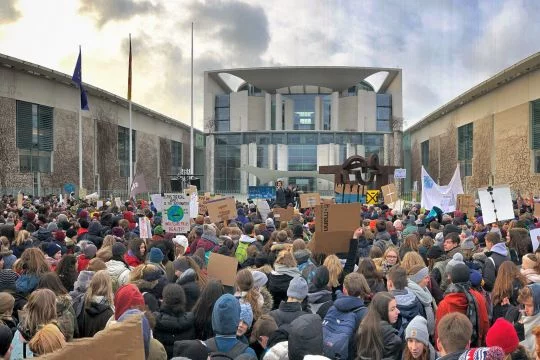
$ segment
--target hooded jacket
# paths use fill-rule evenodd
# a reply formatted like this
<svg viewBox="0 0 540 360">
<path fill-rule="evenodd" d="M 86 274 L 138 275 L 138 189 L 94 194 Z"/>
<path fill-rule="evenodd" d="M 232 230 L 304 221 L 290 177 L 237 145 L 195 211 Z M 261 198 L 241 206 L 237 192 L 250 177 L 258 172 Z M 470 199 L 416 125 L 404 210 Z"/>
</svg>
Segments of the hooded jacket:
<svg viewBox="0 0 540 360">
<path fill-rule="evenodd" d="M 89 226 L 88 228 L 88 232 L 80 236 L 79 240 L 86 240 L 91 242 L 99 249 L 101 246 L 103 242 L 103 237 L 101 236 L 102 232 L 102 227 L 100 223 L 95 221 L 92 221 Z"/>
<path fill-rule="evenodd" d="M 522 320 L 524 329 L 524 340 L 519 343 L 524 346 L 529 354 L 534 354 L 536 347 L 536 337 L 532 334 L 532 330 L 537 326 L 540 325 L 540 284 L 532 284 L 528 285 L 532 292 L 533 296 L 534 308 L 534 312 L 532 316 L 523 316 Z"/>
<path fill-rule="evenodd" d="M 308 284 L 310 284 L 312 279 L 315 274 L 316 269 L 316 265 L 311 261 L 311 252 L 307 249 L 298 250 L 294 252 L 294 256 L 297 262 L 297 266 L 302 275 Z"/>
<path fill-rule="evenodd" d="M 83 309 L 77 318 L 78 332 L 79 337 L 93 337 L 98 332 L 104 329 L 109 319 L 114 313 L 110 305 L 101 297 L 97 297 L 90 303 L 89 307 Z M 82 300 L 84 307 L 84 296 Z"/>
<path fill-rule="evenodd" d="M 490 251 L 485 254 L 489 257 L 488 258 L 485 263 L 483 274 L 484 285 L 483 286 L 486 291 L 491 292 L 493 288 L 496 278 L 499 266 L 505 261 L 510 260 L 507 249 L 505 243 L 501 242 L 493 245 Z"/>
<path fill-rule="evenodd" d="M 194 339 L 195 335 L 194 322 L 194 317 L 192 313 L 176 312 L 164 305 L 162 307 L 159 311 L 154 313 L 156 320 L 156 324 L 153 333 L 154 337 L 163 344 L 169 359 L 173 356 L 174 341 Z"/>
<path fill-rule="evenodd" d="M 384 347 L 382 353 L 382 359 L 389 359 L 396 360 L 401 359 L 402 347 L 403 343 L 402 339 L 398 335 L 397 330 L 389 323 L 387 321 L 381 320 L 380 325 L 381 334 L 383 339 Z M 357 359 L 372 359 L 361 355 Z"/>
<path fill-rule="evenodd" d="M 291 323 L 291 330 L 289 335 L 288 348 L 288 354 L 289 360 L 303 360 L 305 355 L 322 355 L 323 337 L 321 320 L 317 315 L 311 314 L 307 314 L 299 317 Z"/>
<path fill-rule="evenodd" d="M 273 309 L 277 309 L 281 302 L 287 300 L 287 290 L 290 282 L 293 278 L 295 276 L 301 275 L 297 268 L 289 268 L 282 265 L 276 264 L 275 266 L 275 270 L 271 272 L 268 276 L 267 288 L 270 292 L 273 298 L 274 303 Z"/>
<path fill-rule="evenodd" d="M 393 246 L 394 244 L 391 239 L 390 235 L 387 231 L 383 231 L 376 234 L 375 240 L 372 246 L 376 246 L 378 247 L 382 250 L 383 254 L 384 252 L 388 246 Z"/>
<path fill-rule="evenodd" d="M 328 310 L 333 304 L 332 299 L 332 292 L 327 289 L 314 289 L 311 283 L 310 286 L 310 291 L 313 291 L 308 293 L 307 300 L 310 306 L 311 312 L 319 315 L 323 320 Z"/>
<path fill-rule="evenodd" d="M 414 293 L 410 289 L 406 288 L 401 290 L 392 290 L 391 292 L 394 296 L 396 301 L 397 307 L 399 310 L 399 315 L 398 320 L 395 326 L 398 330 L 401 337 L 404 337 L 404 332 L 407 324 L 416 316 L 421 314 L 421 310 L 422 306 Z"/>
<path fill-rule="evenodd" d="M 270 315 L 274 318 L 279 328 L 279 326 L 292 323 L 294 320 L 302 315 L 310 314 L 302 310 L 302 304 L 298 302 L 282 302 L 279 306 L 279 308 L 270 312 Z"/>
<path fill-rule="evenodd" d="M 429 334 L 432 335 L 434 334 L 435 326 L 435 311 L 434 311 L 437 307 L 433 298 L 430 292 L 427 288 L 423 288 L 413 281 L 408 278 L 408 283 L 407 288 L 412 291 L 424 309 L 423 313 L 424 313 L 427 321 L 427 325 Z"/>
<path fill-rule="evenodd" d="M 107 270 L 114 284 L 116 284 L 116 288 L 119 288 L 124 285 L 128 283 L 129 279 L 130 270 L 125 263 L 117 260 L 109 260 L 106 264 Z"/>
<path fill-rule="evenodd" d="M 200 289 L 196 280 L 196 274 L 194 270 L 190 268 L 184 272 L 176 282 L 177 284 L 181 285 L 184 290 L 186 297 L 186 311 L 190 311 L 198 299 L 200 295 Z"/>
</svg>

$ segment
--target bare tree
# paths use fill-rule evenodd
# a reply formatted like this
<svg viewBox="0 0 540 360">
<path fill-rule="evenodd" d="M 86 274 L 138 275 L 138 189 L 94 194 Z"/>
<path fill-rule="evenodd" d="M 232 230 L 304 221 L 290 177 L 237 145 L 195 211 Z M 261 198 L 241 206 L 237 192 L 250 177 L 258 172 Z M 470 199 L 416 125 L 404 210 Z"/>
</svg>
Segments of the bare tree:
<svg viewBox="0 0 540 360">
<path fill-rule="evenodd" d="M 113 189 L 114 179 L 119 176 L 118 155 L 117 156 L 118 128 L 117 121 L 112 115 L 112 114 L 102 107 L 98 105 L 92 107 L 92 113 L 97 122 L 97 137 L 96 141 L 97 147 L 97 167 L 100 177 L 101 189 L 109 190 Z"/>
<path fill-rule="evenodd" d="M 170 139 L 160 138 L 159 144 L 160 158 L 160 174 L 162 185 L 162 192 L 171 191 L 170 184 L 170 174 L 172 166 L 171 149 L 171 144 Z"/>
</svg>

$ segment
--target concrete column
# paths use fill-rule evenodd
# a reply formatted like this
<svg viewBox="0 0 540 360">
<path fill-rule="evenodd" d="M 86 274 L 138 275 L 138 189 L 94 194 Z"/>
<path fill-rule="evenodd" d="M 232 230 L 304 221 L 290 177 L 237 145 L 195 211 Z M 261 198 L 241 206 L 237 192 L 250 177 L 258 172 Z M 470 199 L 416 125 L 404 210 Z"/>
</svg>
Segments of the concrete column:
<svg viewBox="0 0 540 360">
<path fill-rule="evenodd" d="M 394 149 L 393 165 L 403 167 L 403 162 L 402 155 L 403 153 L 402 148 L 403 150 L 402 139 L 403 133 L 400 131 L 394 131 L 393 136 L 393 151 Z M 440 165 L 440 160 L 439 163 Z"/>
<path fill-rule="evenodd" d="M 265 93 L 265 128 L 267 131 L 271 130 L 271 94 L 267 93 Z"/>
<path fill-rule="evenodd" d="M 288 170 L 288 146 L 285 144 L 277 144 L 277 170 L 289 171 Z M 287 184 L 288 179 L 283 179 L 285 185 L 286 184 Z"/>
<path fill-rule="evenodd" d="M 206 188 L 208 192 L 215 193 L 214 182 L 214 164 L 215 144 L 214 135 L 208 135 L 206 139 L 206 158 L 207 160 L 205 165 L 206 171 Z"/>
<path fill-rule="evenodd" d="M 268 150 L 268 169 L 273 170 L 275 170 L 275 145 L 273 144 L 269 144 L 268 146 L 267 144 Z M 274 182 L 272 181 L 267 184 L 269 185 L 274 185 Z"/>
<path fill-rule="evenodd" d="M 356 155 L 356 148 L 355 144 L 347 143 L 347 147 L 346 156 L 348 158 L 353 155 Z"/>
<path fill-rule="evenodd" d="M 333 164 L 330 165 L 337 165 L 343 163 L 341 162 L 340 161 L 340 144 L 333 144 L 334 150 L 334 155 Z"/>
<path fill-rule="evenodd" d="M 248 162 L 250 166 L 252 166 L 256 167 L 257 165 L 257 144 L 255 143 L 249 143 L 248 146 Z M 248 176 L 248 180 L 249 186 L 256 186 L 257 184 L 257 178 L 255 175 L 249 174 Z"/>
<path fill-rule="evenodd" d="M 365 147 L 365 145 L 359 145 L 361 144 L 357 145 L 356 146 L 356 154 L 361 156 L 365 158 L 366 154 Z"/>
<path fill-rule="evenodd" d="M 339 130 L 339 92 L 334 92 L 332 93 L 331 104 L 331 131 L 335 131 Z"/>
<path fill-rule="evenodd" d="M 294 126 L 294 101 L 291 99 L 285 99 L 285 130 L 293 130 Z"/>
<path fill-rule="evenodd" d="M 320 130 L 322 127 L 321 123 L 322 115 L 321 97 L 316 95 L 315 100 L 315 110 L 314 119 L 315 123 L 314 130 Z"/>
<path fill-rule="evenodd" d="M 248 189 L 248 173 L 245 171 L 240 170 L 240 193 L 244 194 L 247 193 Z M 248 144 L 242 144 L 240 147 L 240 165 L 243 166 L 249 163 L 248 146 Z"/>
<path fill-rule="evenodd" d="M 282 125 L 283 110 L 282 105 L 282 95 L 278 93 L 277 95 L 276 93 L 275 104 L 275 122 L 276 126 L 275 130 L 283 130 Z"/>
<path fill-rule="evenodd" d="M 393 145 L 392 136 L 389 134 L 384 134 L 383 137 L 383 165 L 390 165 L 392 161 L 391 156 L 392 158 L 393 152 Z"/>
<path fill-rule="evenodd" d="M 331 156 L 330 149 L 333 148 L 332 144 L 318 144 L 317 147 L 317 166 L 324 166 L 331 165 L 330 160 Z M 317 191 L 326 191 L 331 189 L 331 184 L 328 180 L 322 179 L 317 178 Z"/>
</svg>

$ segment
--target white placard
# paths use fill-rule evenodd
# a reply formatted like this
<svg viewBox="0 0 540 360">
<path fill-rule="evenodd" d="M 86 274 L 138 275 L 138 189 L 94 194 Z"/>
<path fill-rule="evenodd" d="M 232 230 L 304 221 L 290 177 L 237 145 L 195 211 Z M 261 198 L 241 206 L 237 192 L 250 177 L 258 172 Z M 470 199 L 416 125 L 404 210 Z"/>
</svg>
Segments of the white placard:
<svg viewBox="0 0 540 360">
<path fill-rule="evenodd" d="M 190 230 L 190 210 L 189 206 L 190 200 L 186 195 L 178 193 L 172 194 L 164 194 L 163 201 L 162 224 L 166 232 L 173 233 L 188 233 Z"/>
<path fill-rule="evenodd" d="M 266 221 L 268 214 L 271 210 L 270 211 L 270 207 L 267 201 L 263 199 L 257 199 L 256 205 L 259 212 L 263 221 Z"/>
<path fill-rule="evenodd" d="M 395 169 L 394 172 L 394 178 L 397 179 L 405 179 L 406 177 L 406 169 L 404 168 L 400 169 Z"/>
<path fill-rule="evenodd" d="M 482 211 L 483 221 L 485 225 L 499 221 L 513 219 L 515 218 L 510 188 L 508 185 L 493 186 L 493 200 L 492 197 L 486 188 L 482 188 L 478 189 L 478 195 Z"/>
<path fill-rule="evenodd" d="M 163 210 L 163 199 L 161 195 L 162 194 L 152 194 L 151 196 L 151 200 L 154 205 L 154 206 L 158 212 L 164 211 Z"/>
<path fill-rule="evenodd" d="M 142 239 L 150 239 L 152 236 L 150 220 L 146 217 L 139 217 L 139 237 Z"/>
<path fill-rule="evenodd" d="M 530 237 L 532 242 L 533 252 L 534 253 L 538 247 L 540 243 L 540 228 L 535 228 L 537 229 L 530 230 Z"/>
<path fill-rule="evenodd" d="M 103 207 L 103 200 L 98 200 L 97 203 L 97 209 L 99 209 Z"/>
<path fill-rule="evenodd" d="M 116 197 L 114 198 L 115 204 L 118 208 L 121 208 L 122 204 L 121 199 L 120 197 Z"/>
<path fill-rule="evenodd" d="M 190 218 L 195 218 L 197 217 L 199 212 L 199 207 L 198 194 L 196 191 L 191 193 L 189 206 L 190 212 Z"/>
</svg>

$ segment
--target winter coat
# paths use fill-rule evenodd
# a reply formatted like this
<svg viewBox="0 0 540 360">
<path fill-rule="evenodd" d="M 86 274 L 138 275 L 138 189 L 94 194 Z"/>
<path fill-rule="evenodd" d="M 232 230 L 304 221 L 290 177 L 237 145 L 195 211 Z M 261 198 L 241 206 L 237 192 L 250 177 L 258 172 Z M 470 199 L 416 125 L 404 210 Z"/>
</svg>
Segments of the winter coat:
<svg viewBox="0 0 540 360">
<path fill-rule="evenodd" d="M 130 270 L 126 264 L 120 261 L 116 260 L 111 260 L 106 263 L 107 270 L 111 278 L 113 285 L 113 291 L 115 291 L 122 286 L 128 283 L 129 279 Z"/>
<path fill-rule="evenodd" d="M 375 241 L 374 239 L 373 246 L 379 247 L 383 253 L 384 253 L 387 248 L 387 247 L 392 246 L 395 244 L 392 242 L 390 234 L 386 231 L 384 231 L 376 234 Z"/>
<path fill-rule="evenodd" d="M 298 265 L 297 264 L 298 269 L 301 273 L 303 278 L 305 279 L 308 284 L 310 284 L 312 279 L 315 274 L 316 269 L 316 265 L 312 262 L 311 258 L 311 252 L 306 249 L 302 249 L 304 250 L 299 250 L 294 253 L 294 256 L 296 260 Z"/>
<path fill-rule="evenodd" d="M 19 245 L 17 246 L 13 245 L 11 249 L 13 251 L 13 255 L 14 255 L 18 258 L 20 258 L 23 252 L 28 248 L 32 247 L 32 241 L 30 240 L 26 240 Z"/>
<path fill-rule="evenodd" d="M 262 295 L 263 299 L 263 304 L 261 310 L 263 315 L 264 314 L 268 314 L 273 308 L 274 302 L 273 298 L 271 294 L 266 287 L 263 287 L 259 289 L 259 293 Z"/>
<path fill-rule="evenodd" d="M 57 322 L 60 329 L 64 335 L 66 341 L 70 341 L 74 338 L 75 329 L 77 326 L 75 312 L 72 305 L 72 298 L 67 294 L 65 295 L 61 295 L 56 297 Z"/>
<path fill-rule="evenodd" d="M 274 302 L 273 309 L 277 309 L 280 303 L 287 300 L 287 290 L 290 282 L 294 276 L 299 276 L 300 274 L 297 268 L 287 268 L 276 264 L 276 270 L 272 271 L 268 276 L 267 288 L 270 292 L 273 298 Z"/>
<path fill-rule="evenodd" d="M 508 251 L 504 243 L 499 243 L 494 245 L 493 245 L 490 251 L 485 254 L 489 258 L 486 260 L 483 272 L 483 278 L 484 282 L 483 287 L 486 291 L 491 292 L 493 288 L 496 278 L 499 266 L 505 261 L 510 260 L 510 258 L 508 255 Z"/>
<path fill-rule="evenodd" d="M 419 301 L 414 293 L 410 289 L 406 288 L 402 290 L 392 290 L 391 292 L 395 299 L 399 313 L 398 320 L 395 326 L 398 330 L 399 336 L 404 339 L 405 333 L 405 329 L 409 322 L 415 317 L 422 314 L 423 307 Z"/>
<path fill-rule="evenodd" d="M 80 254 L 77 258 L 77 272 L 81 273 L 80 272 L 87 269 L 90 261 L 92 259 L 85 258 L 87 257 L 83 254 Z"/>
<path fill-rule="evenodd" d="M 186 297 L 186 311 L 191 311 L 191 310 L 200 296 L 200 289 L 198 284 L 196 280 L 196 273 L 191 269 L 186 270 L 176 282 L 177 284 L 181 285 L 184 290 Z"/>
<path fill-rule="evenodd" d="M 323 320 L 328 310 L 333 304 L 332 297 L 332 291 L 325 289 L 310 289 L 311 293 L 310 291 L 308 294 L 307 300 L 310 306 L 312 313 L 318 314 Z"/>
<path fill-rule="evenodd" d="M 25 297 L 28 295 L 37 288 L 39 282 L 39 278 L 37 275 L 33 274 L 23 274 L 16 280 L 15 284 L 17 293 L 18 293 Z"/>
<path fill-rule="evenodd" d="M 138 287 L 141 293 L 147 293 L 152 295 L 156 300 L 156 302 L 162 298 L 163 289 L 168 283 L 167 279 L 163 275 L 157 280 L 151 281 L 147 281 L 143 279 L 136 280 L 131 282 Z"/>
<path fill-rule="evenodd" d="M 93 337 L 98 332 L 104 329 L 108 320 L 115 314 L 109 303 L 108 305 L 105 301 L 95 302 L 97 301 L 92 301 L 87 308 L 84 308 L 84 303 L 85 297 L 82 298 L 83 306 L 77 318 L 79 337 Z"/>
<path fill-rule="evenodd" d="M 145 262 L 141 260 L 132 253 L 130 249 L 124 256 L 124 259 L 127 264 L 131 267 L 134 268 L 144 263 Z"/>
<path fill-rule="evenodd" d="M 289 336 L 288 351 L 288 355 L 290 360 L 304 359 L 304 356 L 310 354 L 322 354 L 323 340 L 322 327 L 322 323 L 319 317 L 310 313 L 309 315 L 299 317 L 291 323 Z"/>
<path fill-rule="evenodd" d="M 283 208 L 284 208 L 288 205 L 286 201 L 286 194 L 284 189 L 282 188 L 277 188 L 276 191 L 276 197 L 275 204 L 280 207 Z"/>
<path fill-rule="evenodd" d="M 369 253 L 373 245 L 365 238 L 361 238 L 358 243 L 358 257 L 360 258 L 369 257 Z"/>
<path fill-rule="evenodd" d="M 160 311 L 154 313 L 156 321 L 155 327 L 153 331 L 153 336 L 164 345 L 166 351 L 169 358 L 173 357 L 173 349 L 175 341 L 195 339 L 194 322 L 194 318 L 192 313 L 174 312 L 165 305 L 163 305 Z"/>
<path fill-rule="evenodd" d="M 399 360 L 401 359 L 403 343 L 402 339 L 398 335 L 397 330 L 389 323 L 387 321 L 381 320 L 380 325 L 381 334 L 383 339 L 384 346 L 382 354 L 382 360 Z M 358 359 L 371 359 L 359 353 Z"/>
<path fill-rule="evenodd" d="M 279 304 L 279 308 L 270 312 L 270 315 L 274 318 L 279 328 L 279 326 L 292 323 L 294 320 L 300 316 L 308 313 L 302 310 L 302 306 L 301 303 L 295 302 L 283 302 Z"/>
<path fill-rule="evenodd" d="M 407 288 L 412 291 L 423 308 L 422 314 L 421 315 L 426 318 L 427 322 L 428 331 L 431 336 L 435 335 L 434 334 L 435 326 L 435 311 L 437 307 L 434 299 L 431 294 L 427 288 L 423 288 L 413 281 L 409 279 L 408 282 Z"/>
<path fill-rule="evenodd" d="M 289 360 L 288 351 L 288 342 L 289 341 L 286 340 L 279 342 L 274 345 L 268 349 L 268 350 L 264 355 L 263 360 Z"/>
<path fill-rule="evenodd" d="M 84 234 L 79 237 L 78 241 L 84 240 L 92 242 L 98 249 L 100 249 L 103 242 L 102 231 L 102 227 L 100 223 L 94 221 L 89 224 L 88 232 Z"/>
</svg>

